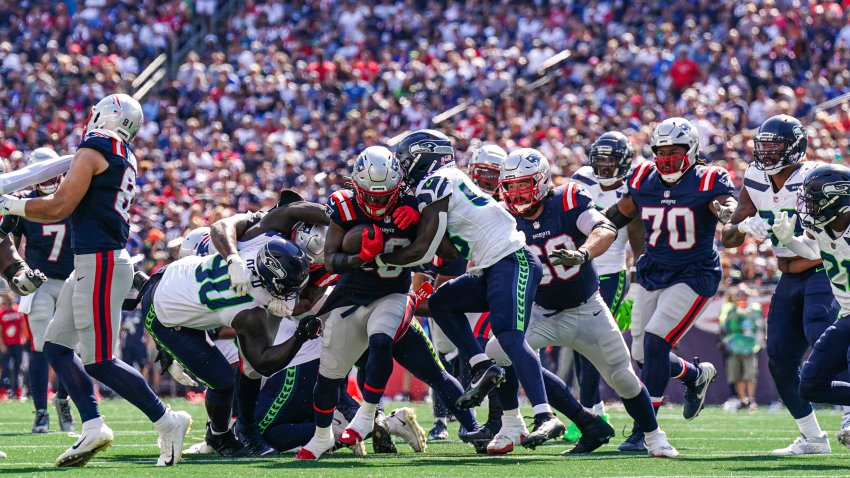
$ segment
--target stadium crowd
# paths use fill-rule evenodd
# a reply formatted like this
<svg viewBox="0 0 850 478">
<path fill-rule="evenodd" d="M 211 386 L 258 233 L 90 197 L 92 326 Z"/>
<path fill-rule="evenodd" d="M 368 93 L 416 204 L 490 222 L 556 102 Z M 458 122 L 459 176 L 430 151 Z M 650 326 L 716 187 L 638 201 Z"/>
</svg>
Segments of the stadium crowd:
<svg viewBox="0 0 850 478">
<path fill-rule="evenodd" d="M 133 206 L 131 252 L 146 256 L 148 270 L 173 259 L 177 249 L 167 245 L 191 229 L 239 211 L 255 210 L 274 204 L 280 188 L 294 188 L 309 200 L 322 201 L 343 185 L 350 160 L 365 146 L 384 143 L 404 131 L 435 125 L 453 135 L 462 166 L 481 142 L 496 142 L 506 148 L 535 147 L 548 156 L 557 174 L 567 176 L 586 162 L 586 147 L 602 132 L 616 128 L 630 136 L 639 157 L 649 157 L 647 144 L 653 123 L 671 116 L 685 116 L 698 128 L 704 159 L 727 168 L 738 188 L 752 152 L 752 129 L 773 114 L 790 113 L 809 125 L 809 158 L 845 163 L 850 154 L 850 103 L 833 110 L 815 110 L 815 105 L 850 92 L 850 17 L 840 3 L 788 1 L 563 1 L 535 2 L 509 7 L 508 2 L 384 0 L 286 2 L 247 0 L 222 30 L 208 35 L 175 72 L 142 100 L 146 122 L 133 147 L 138 162 L 140 191 Z M 0 156 L 18 169 L 33 148 L 50 144 L 62 153 L 75 150 L 86 111 L 108 90 L 131 91 L 132 80 L 159 53 L 166 52 L 195 17 L 215 11 L 215 2 L 88 0 L 84 2 L 0 1 Z M 748 238 L 742 247 L 724 254 L 727 282 L 773 283 L 778 273 L 769 248 Z M 567 48 L 571 54 L 542 85 L 530 92 L 500 94 L 531 80 L 546 59 Z M 464 101 L 471 106 L 437 126 L 430 118 Z"/>
</svg>

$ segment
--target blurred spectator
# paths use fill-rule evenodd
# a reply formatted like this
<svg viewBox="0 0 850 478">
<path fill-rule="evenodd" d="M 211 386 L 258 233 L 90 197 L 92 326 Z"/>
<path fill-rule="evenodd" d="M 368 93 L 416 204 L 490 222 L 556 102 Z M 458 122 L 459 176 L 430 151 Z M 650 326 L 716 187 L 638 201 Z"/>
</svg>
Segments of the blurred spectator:
<svg viewBox="0 0 850 478">
<path fill-rule="evenodd" d="M 0 375 L 0 397 L 4 398 L 9 397 L 22 398 L 21 382 L 23 378 L 21 372 L 24 356 L 26 352 L 25 345 L 27 341 L 26 322 L 26 316 L 19 312 L 11 294 L 5 293 L 0 298 L 0 331 L 2 335 L 2 341 L 0 341 L 0 367 L 2 367 L 2 375 Z"/>
<path fill-rule="evenodd" d="M 751 293 L 746 286 L 741 285 L 727 292 L 727 303 L 723 304 L 719 319 L 721 332 L 721 339 L 726 355 L 726 371 L 729 384 L 734 386 L 737 396 L 726 403 L 725 408 L 731 410 L 742 408 L 752 411 L 756 409 L 755 393 L 758 374 L 758 352 L 763 347 L 765 338 L 765 322 L 761 305 L 750 300 Z"/>
</svg>

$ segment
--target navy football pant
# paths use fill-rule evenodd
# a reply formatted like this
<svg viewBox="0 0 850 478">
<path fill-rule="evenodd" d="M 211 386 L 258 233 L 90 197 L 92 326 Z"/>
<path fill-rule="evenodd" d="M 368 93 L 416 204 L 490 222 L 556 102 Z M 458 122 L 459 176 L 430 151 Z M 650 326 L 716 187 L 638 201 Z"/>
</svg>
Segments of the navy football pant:
<svg viewBox="0 0 850 478">
<path fill-rule="evenodd" d="M 441 285 L 429 299 L 429 307 L 433 317 L 448 338 L 457 346 L 462 358 L 467 361 L 474 355 L 485 353 L 470 327 L 465 313 L 490 311 L 491 329 L 515 367 L 517 375 L 532 405 L 547 403 L 541 368 L 538 356 L 525 342 L 524 333 L 530 318 L 532 303 L 542 275 L 542 266 L 538 258 L 527 249 L 523 248 L 503 258 L 477 275 L 467 273 Z"/>
<path fill-rule="evenodd" d="M 810 355 L 802 368 L 799 392 L 802 399 L 819 403 L 826 403 L 845 406 L 850 406 L 850 384 L 841 375 L 847 370 L 850 363 L 850 317 L 842 317 L 827 329 L 816 342 Z"/>
<path fill-rule="evenodd" d="M 798 274 L 783 273 L 772 297 L 767 323 L 767 352 L 769 360 L 769 370 L 784 404 L 795 419 L 803 418 L 813 412 L 811 404 L 800 396 L 800 364 L 803 356 L 810 345 L 814 345 L 827 328 L 832 325 L 837 315 L 837 311 L 828 278 L 821 265 Z"/>
</svg>

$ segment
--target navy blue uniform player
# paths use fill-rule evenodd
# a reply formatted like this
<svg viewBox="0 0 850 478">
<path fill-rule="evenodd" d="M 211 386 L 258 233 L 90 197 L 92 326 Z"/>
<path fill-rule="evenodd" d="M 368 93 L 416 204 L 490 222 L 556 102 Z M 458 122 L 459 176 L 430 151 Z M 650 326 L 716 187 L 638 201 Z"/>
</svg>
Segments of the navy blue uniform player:
<svg viewBox="0 0 850 478">
<path fill-rule="evenodd" d="M 643 366 L 641 376 L 657 409 L 662 404 L 664 391 L 671 375 L 683 381 L 686 387 L 684 414 L 685 419 L 694 419 L 702 408 L 708 386 L 717 374 L 711 363 L 690 363 L 670 352 L 693 325 L 717 290 L 721 277 L 720 261 L 714 242 L 717 222 L 728 222 L 735 205 L 732 184 L 725 169 L 698 164 L 699 139 L 695 128 L 684 118 L 669 118 L 656 127 L 649 140 L 656 161 L 641 163 L 632 170 L 627 178 L 629 194 L 607 210 L 606 215 L 619 227 L 624 227 L 633 217 L 640 216 L 647 232 L 645 251 L 637 261 L 637 284 L 646 290 L 637 295 L 632 318 L 632 356 Z M 645 450 L 642 430 L 636 424 L 632 434 L 621 447 L 621 451 Z"/>
<path fill-rule="evenodd" d="M 77 442 L 57 458 L 56 466 L 84 466 L 94 454 L 111 446 L 113 434 L 100 415 L 91 377 L 97 378 L 146 414 L 159 432 L 160 455 L 157 466 L 172 466 L 179 460 L 183 439 L 191 423 L 189 413 L 171 411 L 159 399 L 138 371 L 112 356 L 117 344 L 121 319 L 121 305 L 132 285 L 133 267 L 125 248 L 129 232 L 129 209 L 135 193 L 136 161 L 128 148 L 143 120 L 141 108 L 137 101 L 127 95 L 115 94 L 102 99 L 92 109 L 69 172 L 55 193 L 40 198 L 20 199 L 4 195 L 0 201 L 0 213 L 20 216 L 41 224 L 52 224 L 70 217 L 75 272 L 66 281 L 59 296 L 55 314 L 46 331 L 44 350 L 49 361 L 79 410 L 83 423 L 82 432 Z M 80 357 L 73 351 L 79 345 Z"/>
</svg>

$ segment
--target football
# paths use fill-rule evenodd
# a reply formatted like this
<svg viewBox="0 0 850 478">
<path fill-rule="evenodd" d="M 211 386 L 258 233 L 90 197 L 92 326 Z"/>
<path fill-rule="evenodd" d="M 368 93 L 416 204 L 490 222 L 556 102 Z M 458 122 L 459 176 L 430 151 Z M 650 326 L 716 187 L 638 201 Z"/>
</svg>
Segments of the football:
<svg viewBox="0 0 850 478">
<path fill-rule="evenodd" d="M 346 232 L 342 242 L 342 252 L 349 254 L 357 254 L 361 251 L 362 230 L 368 226 L 364 225 L 357 225 Z M 374 232 L 369 234 L 371 236 Z"/>
</svg>

